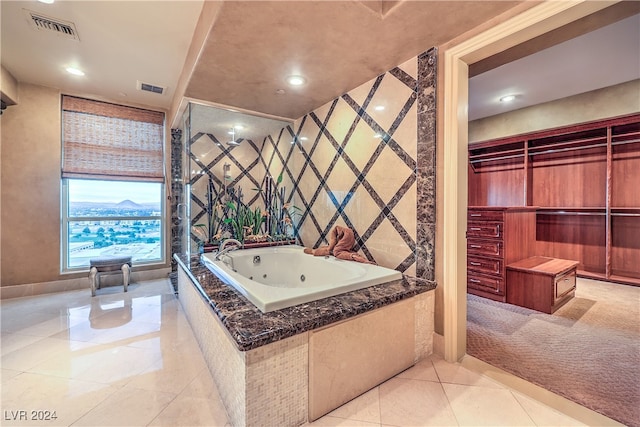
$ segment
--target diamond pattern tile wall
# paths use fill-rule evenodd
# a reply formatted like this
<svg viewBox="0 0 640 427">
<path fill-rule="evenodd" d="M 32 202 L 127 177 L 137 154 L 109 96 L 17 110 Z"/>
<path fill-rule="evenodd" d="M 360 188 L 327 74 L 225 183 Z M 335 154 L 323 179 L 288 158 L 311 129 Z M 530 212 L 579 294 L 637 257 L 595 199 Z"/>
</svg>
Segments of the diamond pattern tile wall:
<svg viewBox="0 0 640 427">
<path fill-rule="evenodd" d="M 192 153 L 192 221 L 196 222 L 205 215 L 206 177 L 211 176 L 219 183 L 224 162 L 234 167 L 232 185 L 243 187 L 246 203 L 262 205 L 262 200 L 252 188 L 261 187 L 268 175 L 275 179 L 282 173 L 282 187 L 286 187 L 286 199 L 301 209 L 294 232 L 303 246 L 317 247 L 328 243 L 327 237 L 335 224 L 353 228 L 356 238 L 356 249 L 378 264 L 429 280 L 434 280 L 435 212 L 435 128 L 436 52 L 434 48 L 320 107 L 260 142 L 247 141 L 238 147 L 219 145 L 216 136 L 209 134 L 195 134 L 190 141 Z"/>
<path fill-rule="evenodd" d="M 299 119 L 295 125 L 295 139 L 298 152 L 288 167 L 293 171 L 296 194 L 295 203 L 304 209 L 298 223 L 299 235 L 302 244 L 315 247 L 326 244 L 328 233 L 337 224 L 351 226 L 356 236 L 356 248 L 377 263 L 411 274 L 416 274 L 417 237 L 417 151 L 418 133 L 417 129 L 419 58 L 414 59 L 349 92 Z"/>
</svg>

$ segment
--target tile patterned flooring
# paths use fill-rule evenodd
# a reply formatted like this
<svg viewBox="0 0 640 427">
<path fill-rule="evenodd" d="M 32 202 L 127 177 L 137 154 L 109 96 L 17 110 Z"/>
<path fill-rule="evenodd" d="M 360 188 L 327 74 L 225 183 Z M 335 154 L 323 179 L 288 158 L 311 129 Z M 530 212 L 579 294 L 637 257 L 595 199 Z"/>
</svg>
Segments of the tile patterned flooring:
<svg viewBox="0 0 640 427">
<path fill-rule="evenodd" d="M 139 426 L 226 426 L 228 422 L 225 411 L 194 336 L 168 280 L 133 283 L 125 294 L 120 287 L 104 288 L 92 299 L 89 289 L 1 301 L 1 386 L 0 425 Z M 573 426 L 583 424 L 551 408 L 457 364 L 451 364 L 434 355 L 316 421 L 308 426 L 429 426 L 438 425 Z M 46 411 L 55 411 L 56 420 L 42 421 L 31 418 L 46 415 Z"/>
</svg>

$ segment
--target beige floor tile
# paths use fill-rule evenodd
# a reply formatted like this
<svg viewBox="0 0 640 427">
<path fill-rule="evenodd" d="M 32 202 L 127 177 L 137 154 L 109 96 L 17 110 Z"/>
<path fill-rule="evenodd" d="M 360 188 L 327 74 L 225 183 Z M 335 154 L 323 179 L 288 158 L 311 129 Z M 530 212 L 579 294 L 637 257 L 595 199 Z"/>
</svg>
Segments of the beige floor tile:
<svg viewBox="0 0 640 427">
<path fill-rule="evenodd" d="M 554 426 L 558 427 L 569 426 L 582 426 L 586 425 L 543 404 L 525 395 L 516 392 L 512 392 L 516 399 L 531 418 L 537 426 L 546 426 L 550 427 Z"/>
<path fill-rule="evenodd" d="M 171 393 L 143 390 L 130 387 L 123 387 L 102 402 L 77 421 L 73 426 L 144 426 L 148 424 L 153 420 L 168 406 L 171 401 L 175 399 L 176 395 Z"/>
<path fill-rule="evenodd" d="M 134 377 L 128 385 L 132 387 L 149 390 L 161 391 L 179 393 L 201 373 L 206 367 L 203 357 L 197 354 L 190 357 L 188 363 L 185 363 L 184 353 L 163 352 L 162 358 L 146 369 Z"/>
<path fill-rule="evenodd" d="M 117 385 L 123 385 L 129 382 L 137 375 L 154 364 L 159 358 L 158 352 L 150 351 L 129 347 L 117 347 L 103 346 L 99 352 L 91 354 L 85 362 L 87 369 L 81 370 L 74 374 L 74 378 L 108 384 Z"/>
<path fill-rule="evenodd" d="M 456 426 L 457 422 L 447 400 L 441 384 L 433 382 L 398 378 L 393 378 L 379 386 L 381 424 L 404 426 Z"/>
<path fill-rule="evenodd" d="M 228 424 L 228 420 L 226 412 L 222 402 L 218 399 L 214 399 L 181 395 L 174 399 L 148 426 L 209 426 L 222 427 Z"/>
<path fill-rule="evenodd" d="M 208 368 L 206 367 L 185 387 L 180 396 L 203 398 L 220 399 L 218 391 Z"/>
<path fill-rule="evenodd" d="M 87 320 L 83 319 L 70 317 L 64 313 L 63 314 L 53 315 L 51 319 L 38 323 L 29 327 L 24 328 L 19 331 L 20 334 L 27 335 L 31 335 L 41 337 L 48 337 L 65 330 L 79 323 L 85 322 Z"/>
<path fill-rule="evenodd" d="M 318 419 L 314 422 L 306 424 L 303 426 L 336 427 L 371 427 L 380 426 L 380 423 L 373 423 L 362 421 L 340 418 L 327 415 Z"/>
<path fill-rule="evenodd" d="M 226 426 L 228 421 L 217 390 L 189 324 L 167 280 L 135 283 L 125 295 L 121 287 L 105 288 L 93 299 L 86 290 L 0 301 L 2 326 L 1 347 L 2 411 L 16 411 L 32 409 L 55 410 L 58 419 L 45 425 L 193 425 Z M 433 356 L 308 425 L 315 426 L 381 426 L 460 425 L 582 425 L 576 421 L 524 395 L 513 393 L 499 383 L 456 364 L 447 363 L 440 356 Z M 2 425 L 12 425 L 11 420 L 3 420 Z M 23 421 L 12 424 L 26 425 Z"/>
<path fill-rule="evenodd" d="M 97 343 L 108 344 L 128 345 L 135 342 L 160 333 L 160 325 L 155 323 L 141 322 L 133 320 L 121 326 L 109 328 L 104 334 L 97 335 L 92 341 Z"/>
<path fill-rule="evenodd" d="M 23 373 L 2 384 L 2 415 L 7 411 L 32 410 L 55 411 L 56 419 L 46 423 L 41 422 L 32 424 L 21 421 L 11 421 L 3 420 L 2 425 L 70 425 L 80 418 L 97 405 L 118 391 L 118 389 L 104 384 L 60 378 L 30 373 Z"/>
<path fill-rule="evenodd" d="M 63 340 L 51 338 L 44 338 L 10 353 L 3 355 L 0 361 L 2 368 L 22 371 L 26 371 L 48 360 L 54 359 L 61 354 L 70 354 L 88 345 L 87 343 Z"/>
<path fill-rule="evenodd" d="M 412 367 L 408 369 L 397 375 L 398 378 L 402 378 L 420 380 L 439 382 L 439 379 L 432 362 L 431 359 L 426 359 L 421 361 Z"/>
<path fill-rule="evenodd" d="M 472 385 L 493 388 L 504 388 L 502 385 L 478 373 L 469 370 L 456 363 L 450 363 L 437 356 L 432 356 L 432 361 L 440 382 L 465 385 Z"/>
<path fill-rule="evenodd" d="M 380 412 L 379 391 L 378 386 L 329 413 L 328 416 L 375 423 L 380 423 Z"/>
<path fill-rule="evenodd" d="M 22 372 L 8 369 L 0 369 L 0 379 L 2 383 L 8 381 Z"/>
<path fill-rule="evenodd" d="M 96 343 L 105 341 L 106 340 L 98 338 L 102 335 L 105 335 L 109 333 L 109 328 L 97 328 L 89 321 L 86 320 L 68 328 L 50 337 L 65 340 L 69 340 L 87 342 L 92 342 Z"/>
<path fill-rule="evenodd" d="M 26 346 L 34 343 L 44 338 L 40 337 L 31 335 L 25 335 L 17 333 L 2 333 L 0 340 L 0 355 L 4 355 L 20 349 Z"/>
<path fill-rule="evenodd" d="M 40 310 L 28 307 L 24 301 L 19 304 L 10 305 L 1 300 L 0 305 L 1 309 L 0 314 L 1 319 L 0 326 L 2 333 L 19 333 L 24 330 L 45 322 L 49 321 L 53 318 L 59 317 L 59 313 L 55 311 Z"/>
<path fill-rule="evenodd" d="M 442 385 L 460 426 L 535 426 L 534 422 L 509 390 L 465 385 L 443 383 Z"/>
</svg>

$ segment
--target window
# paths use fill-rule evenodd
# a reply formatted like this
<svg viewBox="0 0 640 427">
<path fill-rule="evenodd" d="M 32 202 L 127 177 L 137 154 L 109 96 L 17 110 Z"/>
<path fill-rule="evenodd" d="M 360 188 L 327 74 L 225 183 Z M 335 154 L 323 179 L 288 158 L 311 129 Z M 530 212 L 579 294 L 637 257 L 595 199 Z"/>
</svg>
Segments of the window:
<svg viewBox="0 0 640 427">
<path fill-rule="evenodd" d="M 134 265 L 163 261 L 164 234 L 162 201 L 163 187 L 162 183 L 121 181 L 104 181 L 73 179 L 63 179 L 63 185 L 66 211 L 63 234 L 66 248 L 63 254 L 64 270 L 70 270 L 89 267 L 89 259 L 101 256 L 131 255 Z"/>
<path fill-rule="evenodd" d="M 67 96 L 62 97 L 63 156 L 62 173 L 62 271 L 72 271 L 89 268 L 89 259 L 104 256 L 116 256 L 131 255 L 134 265 L 154 263 L 164 263 L 165 236 L 163 143 L 164 139 L 164 114 L 157 112 Z"/>
</svg>

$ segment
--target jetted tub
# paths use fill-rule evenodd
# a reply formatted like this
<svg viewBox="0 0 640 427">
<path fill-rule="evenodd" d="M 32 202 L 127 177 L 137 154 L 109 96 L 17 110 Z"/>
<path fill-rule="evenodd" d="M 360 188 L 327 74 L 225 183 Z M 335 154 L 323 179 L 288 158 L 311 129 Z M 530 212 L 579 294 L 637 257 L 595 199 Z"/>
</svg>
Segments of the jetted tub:
<svg viewBox="0 0 640 427">
<path fill-rule="evenodd" d="M 401 279 L 403 275 L 398 271 L 378 266 L 337 259 L 333 256 L 317 257 L 304 253 L 302 246 L 293 245 L 273 247 L 235 250 L 222 255 L 221 260 L 215 261 L 216 253 L 206 253 L 201 256 L 202 262 L 223 281 L 237 290 L 264 313 L 352 291 Z"/>
</svg>

